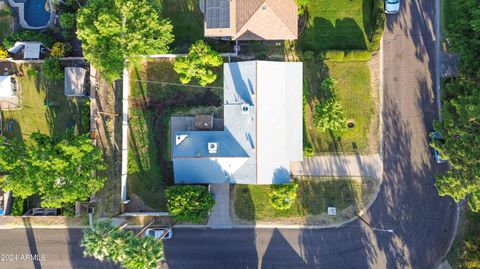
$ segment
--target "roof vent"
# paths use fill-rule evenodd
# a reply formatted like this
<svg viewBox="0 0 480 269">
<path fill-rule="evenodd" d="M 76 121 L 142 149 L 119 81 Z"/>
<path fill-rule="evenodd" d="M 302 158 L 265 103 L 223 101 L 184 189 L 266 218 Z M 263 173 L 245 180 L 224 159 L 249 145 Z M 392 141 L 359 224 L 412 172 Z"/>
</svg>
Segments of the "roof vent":
<svg viewBox="0 0 480 269">
<path fill-rule="evenodd" d="M 267 9 L 267 5 L 265 3 L 262 7 L 262 10 L 266 10 Z"/>
<path fill-rule="evenodd" d="M 176 135 L 176 144 L 177 146 L 185 140 L 188 136 L 189 135 Z"/>
<path fill-rule="evenodd" d="M 247 104 L 243 104 L 241 108 L 242 109 L 242 113 L 245 114 L 251 114 L 249 113 L 250 109 L 250 106 Z"/>
<path fill-rule="evenodd" d="M 209 142 L 208 145 L 208 151 L 210 154 L 214 154 L 217 153 L 218 149 L 218 143 L 216 142 Z"/>
</svg>

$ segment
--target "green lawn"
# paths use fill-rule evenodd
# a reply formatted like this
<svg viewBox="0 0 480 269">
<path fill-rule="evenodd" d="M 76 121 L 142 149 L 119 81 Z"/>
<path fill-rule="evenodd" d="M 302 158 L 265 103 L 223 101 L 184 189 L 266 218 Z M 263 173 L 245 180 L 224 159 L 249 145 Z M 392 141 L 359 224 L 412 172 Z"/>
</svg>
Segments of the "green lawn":
<svg viewBox="0 0 480 269">
<path fill-rule="evenodd" d="M 12 15 L 10 15 L 9 11 L 7 6 L 6 6 L 2 9 L 4 10 L 0 10 L 0 45 L 4 38 L 10 35 L 12 29 L 13 19 Z"/>
<path fill-rule="evenodd" d="M 42 78 L 41 69 L 41 65 L 36 65 L 33 67 L 40 71 L 38 77 L 30 77 L 26 76 L 19 79 L 22 104 L 22 109 L 18 110 L 10 110 L 2 111 L 5 134 L 7 138 L 17 137 L 29 141 L 29 137 L 31 133 L 37 131 L 54 136 L 63 136 L 67 129 L 82 133 L 89 131 L 89 126 L 82 125 L 82 108 L 84 103 L 84 99 L 68 99 L 64 94 L 64 84 L 63 80 L 58 82 L 47 81 Z M 14 120 L 14 127 L 12 132 L 6 131 L 6 125 L 9 120 Z M 44 105 L 45 100 L 53 101 L 58 105 L 53 107 L 48 107 Z"/>
<path fill-rule="evenodd" d="M 447 255 L 447 259 L 452 267 L 458 269 L 474 269 L 480 268 L 480 213 L 475 213 L 465 207 L 461 212 L 461 218 L 458 231 L 457 236 L 452 247 Z"/>
<path fill-rule="evenodd" d="M 369 43 L 368 36 L 371 30 L 372 18 L 372 12 L 375 0 L 337 0 L 333 1 L 327 0 L 309 0 L 307 7 L 308 22 L 304 31 L 299 38 L 299 43 L 302 50 L 310 50 L 315 51 L 329 49 L 341 49 L 345 50 L 360 49 L 369 49 Z"/>
<path fill-rule="evenodd" d="M 237 218 L 246 221 L 272 221 L 276 219 L 295 218 L 304 218 L 315 215 L 326 213 L 327 207 L 332 206 L 336 207 L 338 212 L 351 206 L 362 208 L 364 207 L 364 193 L 368 192 L 371 193 L 371 190 L 367 190 L 367 184 L 362 184 L 360 180 L 327 178 L 321 177 L 311 177 L 300 180 L 296 180 L 298 183 L 297 200 L 290 209 L 281 211 L 273 208 L 269 203 L 269 199 L 270 185 L 232 185 L 232 207 Z"/>
<path fill-rule="evenodd" d="M 178 76 L 173 69 L 174 60 L 163 59 L 145 61 L 131 71 L 131 93 L 129 147 L 129 191 L 131 196 L 135 195 L 141 199 L 145 205 L 154 210 L 166 210 L 166 203 L 164 195 L 165 187 L 173 183 L 170 153 L 170 116 L 180 112 L 184 114 L 189 111 L 191 107 L 201 105 L 205 101 L 214 101 L 221 104 L 221 97 L 222 91 L 218 89 L 207 91 L 201 88 L 185 86 L 179 84 Z M 222 69 L 218 68 L 218 77 L 212 86 L 219 87 L 223 85 Z M 155 104 L 150 106 L 147 104 Z"/>
<path fill-rule="evenodd" d="M 372 122 L 376 123 L 377 114 L 375 107 L 376 106 L 372 89 L 370 82 L 370 72 L 367 62 L 336 62 L 328 61 L 324 63 L 313 61 L 307 61 L 304 68 L 305 88 L 307 103 L 304 119 L 305 129 L 305 139 L 307 143 L 312 145 L 313 149 L 316 154 L 329 153 L 352 153 L 359 152 L 363 154 L 367 154 L 376 152 L 376 144 L 378 140 L 378 134 L 373 131 L 379 129 L 371 126 Z M 354 121 L 355 127 L 337 134 L 325 133 L 314 127 L 313 120 L 313 111 L 315 106 L 319 101 L 320 88 L 319 88 L 322 79 L 328 75 L 337 81 L 335 94 L 342 105 L 347 121 Z"/>
</svg>

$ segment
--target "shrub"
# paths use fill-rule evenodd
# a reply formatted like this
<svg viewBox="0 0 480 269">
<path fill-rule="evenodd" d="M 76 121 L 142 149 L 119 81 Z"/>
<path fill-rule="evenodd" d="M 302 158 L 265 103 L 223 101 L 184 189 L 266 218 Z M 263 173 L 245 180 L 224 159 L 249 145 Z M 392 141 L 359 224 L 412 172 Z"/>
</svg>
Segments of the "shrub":
<svg viewBox="0 0 480 269">
<path fill-rule="evenodd" d="M 304 157 L 305 157 L 309 158 L 314 156 L 314 153 L 312 145 L 308 144 L 304 142 L 303 151 Z"/>
<path fill-rule="evenodd" d="M 334 132 L 338 132 L 342 131 L 346 128 L 345 123 L 345 118 L 343 108 L 339 102 L 332 98 L 326 100 L 315 106 L 314 117 L 314 121 L 315 127 L 319 129 L 324 132 L 330 131 Z"/>
<path fill-rule="evenodd" d="M 314 58 L 314 56 L 315 56 L 313 51 L 306 51 L 303 53 L 303 57 L 305 60 L 309 60 Z"/>
<path fill-rule="evenodd" d="M 83 104 L 81 114 L 81 126 L 82 132 L 88 132 L 90 129 L 90 100 L 88 99 L 86 99 Z"/>
<path fill-rule="evenodd" d="M 328 50 L 323 52 L 322 51 L 322 55 L 324 59 L 334 61 L 342 61 L 345 55 L 345 52 L 342 50 Z"/>
<path fill-rule="evenodd" d="M 8 58 L 9 54 L 8 56 L 8 51 L 6 49 L 2 48 L 0 48 L 0 59 L 4 59 Z"/>
<path fill-rule="evenodd" d="M 53 44 L 50 54 L 51 57 L 56 57 L 61 58 L 67 56 L 71 51 L 71 45 L 67 43 L 59 42 L 57 42 Z"/>
<path fill-rule="evenodd" d="M 20 41 L 36 41 L 41 42 L 44 46 L 49 47 L 51 47 L 54 41 L 53 37 L 41 32 L 32 31 L 28 30 L 22 30 L 24 31 L 16 32 L 12 33 L 11 35 L 3 40 L 3 46 L 6 48 L 10 48 L 14 46 L 15 42 Z"/>
<path fill-rule="evenodd" d="M 270 205 L 274 208 L 278 210 L 286 210 L 290 208 L 296 200 L 297 194 L 298 185 L 295 181 L 287 184 L 275 184 L 271 186 L 271 191 L 269 194 L 269 199 Z"/>
<path fill-rule="evenodd" d="M 344 61 L 367 61 L 371 59 L 371 52 L 366 50 L 354 50 L 350 51 L 347 51 L 345 54 Z"/>
<path fill-rule="evenodd" d="M 212 196 L 208 191 L 207 187 L 198 185 L 175 185 L 167 189 L 165 193 L 167 200 L 167 206 L 170 213 L 176 221 L 184 221 L 192 223 L 200 223 L 206 219 L 207 219 L 209 212 L 215 204 L 215 201 Z"/>
<path fill-rule="evenodd" d="M 22 216 L 24 213 L 24 199 L 19 198 L 14 196 L 13 201 L 11 215 L 14 216 Z"/>
<path fill-rule="evenodd" d="M 375 0 L 375 5 L 373 11 L 374 14 L 373 19 L 374 23 L 372 26 L 372 33 L 369 39 L 370 39 L 370 51 L 375 51 L 379 50 L 380 46 L 381 38 L 383 34 L 384 30 L 385 22 L 386 17 L 384 11 L 384 0 Z"/>
<path fill-rule="evenodd" d="M 306 9 L 306 7 L 308 0 L 296 0 L 296 2 L 298 9 L 298 15 L 303 15 Z"/>
<path fill-rule="evenodd" d="M 59 58 L 49 58 L 44 61 L 43 66 L 43 74 L 46 79 L 51 80 L 55 80 L 59 81 L 64 79 L 64 71 L 62 66 L 61 65 Z"/>
<path fill-rule="evenodd" d="M 32 77 L 37 77 L 38 73 L 38 69 L 37 71 L 36 69 L 31 67 L 27 67 L 26 70 L 26 72 L 27 76 Z"/>
<path fill-rule="evenodd" d="M 76 26 L 76 14 L 74 13 L 61 13 L 60 18 L 59 16 L 59 21 L 61 28 L 68 30 L 74 29 Z"/>
</svg>

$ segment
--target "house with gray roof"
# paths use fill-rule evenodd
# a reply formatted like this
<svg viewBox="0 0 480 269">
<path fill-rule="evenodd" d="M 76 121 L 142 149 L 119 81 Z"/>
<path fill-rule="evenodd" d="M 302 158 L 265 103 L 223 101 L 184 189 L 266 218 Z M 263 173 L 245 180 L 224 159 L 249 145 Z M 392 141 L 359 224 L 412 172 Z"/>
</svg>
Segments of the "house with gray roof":
<svg viewBox="0 0 480 269">
<path fill-rule="evenodd" d="M 295 0 L 201 0 L 201 9 L 204 14 L 204 22 L 205 36 L 210 37 L 224 37 L 234 40 L 295 40 L 298 36 L 298 9 Z"/>
<path fill-rule="evenodd" d="M 173 117 L 171 121 L 172 157 L 175 183 L 186 184 L 226 183 L 231 184 L 272 184 L 290 182 L 290 162 L 303 160 L 302 75 L 302 62 L 292 62 L 249 61 L 224 64 L 224 111 L 223 124 L 218 123 L 218 119 L 206 121 L 204 117 Z M 208 131 L 195 123 L 196 118 L 213 124 L 205 124 L 200 126 L 209 126 Z"/>
</svg>

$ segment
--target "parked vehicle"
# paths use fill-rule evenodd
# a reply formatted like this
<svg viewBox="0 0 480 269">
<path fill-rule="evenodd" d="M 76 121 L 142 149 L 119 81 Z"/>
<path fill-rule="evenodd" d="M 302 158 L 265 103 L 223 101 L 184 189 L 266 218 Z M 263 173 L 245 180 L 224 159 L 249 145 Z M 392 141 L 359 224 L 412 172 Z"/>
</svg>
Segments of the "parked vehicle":
<svg viewBox="0 0 480 269">
<path fill-rule="evenodd" d="M 399 12 L 400 6 L 400 0 L 385 0 L 385 13 L 390 14 L 395 14 Z"/>
<path fill-rule="evenodd" d="M 4 194 L 1 190 L 0 192 L 0 216 L 1 216 L 5 215 L 6 211 L 5 204 Z"/>
<path fill-rule="evenodd" d="M 156 239 L 160 239 L 168 229 L 169 228 L 150 228 L 145 231 L 145 236 L 150 236 L 155 238 Z M 163 240 L 166 240 L 172 238 L 173 234 L 173 230 L 171 228 L 163 238 Z"/>
<path fill-rule="evenodd" d="M 445 142 L 441 137 L 440 133 L 436 131 L 432 131 L 434 132 L 430 132 L 429 136 L 432 142 L 436 140 L 443 144 Z M 440 154 L 436 149 L 432 147 L 432 154 L 437 163 L 446 163 L 447 161 L 442 159 L 440 156 Z"/>
</svg>

